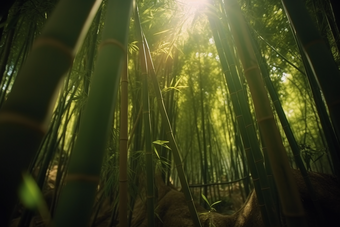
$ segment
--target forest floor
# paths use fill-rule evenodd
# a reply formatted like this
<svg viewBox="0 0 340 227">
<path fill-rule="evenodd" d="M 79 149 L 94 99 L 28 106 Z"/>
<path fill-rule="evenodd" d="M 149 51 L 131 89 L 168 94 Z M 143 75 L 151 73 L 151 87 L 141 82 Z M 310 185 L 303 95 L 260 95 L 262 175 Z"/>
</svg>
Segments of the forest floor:
<svg viewBox="0 0 340 227">
<path fill-rule="evenodd" d="M 300 192 L 301 198 L 306 214 L 307 226 L 311 227 L 316 226 L 326 226 L 334 227 L 339 225 L 340 205 L 340 181 L 335 177 L 327 174 L 313 173 L 309 173 L 310 179 L 316 193 L 316 200 L 321 211 L 323 211 L 323 217 L 320 225 L 318 225 L 318 214 L 316 210 L 313 206 L 313 202 L 301 175 L 298 170 L 292 170 Z M 158 192 L 157 210 L 156 211 L 158 217 L 155 220 L 157 226 L 168 227 L 179 226 L 186 226 L 193 227 L 194 225 L 191 219 L 189 210 L 186 204 L 186 200 L 183 193 L 170 186 L 166 186 L 162 181 L 158 180 L 157 184 Z M 252 192 L 246 201 L 238 211 L 231 215 L 227 215 L 215 212 L 210 212 L 199 205 L 196 206 L 202 226 L 229 227 L 260 227 L 264 226 L 259 206 L 257 202 L 256 194 Z M 146 210 L 146 204 L 144 199 L 138 199 L 135 204 L 132 221 L 132 227 L 147 227 Z M 285 222 L 281 224 L 285 227 Z"/>
<path fill-rule="evenodd" d="M 302 177 L 298 170 L 293 170 L 293 174 L 297 183 L 305 210 L 308 226 L 327 226 L 334 227 L 339 225 L 340 207 L 340 181 L 335 177 L 327 174 L 313 173 L 308 173 L 317 195 L 316 201 L 323 212 L 322 225 L 317 225 L 317 212 L 313 207 L 313 202 L 305 185 Z M 264 226 L 259 206 L 257 202 L 256 194 L 252 192 L 244 204 L 240 204 L 241 198 L 240 194 L 235 193 L 236 198 L 235 206 L 231 208 L 230 202 L 221 207 L 219 212 L 210 211 L 197 204 L 196 207 L 202 226 L 229 227 L 260 227 Z M 193 227 L 194 225 L 183 193 L 179 191 L 174 187 L 165 185 L 161 178 L 156 177 L 157 191 L 158 198 L 156 203 L 155 218 L 155 223 L 157 227 Z M 140 195 L 137 199 L 133 208 L 131 226 L 134 227 L 148 227 L 145 195 L 145 191 L 141 188 Z M 103 205 L 94 222 L 94 227 L 108 227 L 111 220 L 112 212 L 110 204 L 107 200 Z M 54 185 L 53 175 L 55 170 L 52 169 L 51 176 L 46 185 L 50 190 L 45 191 L 45 199 L 49 205 L 53 196 L 53 189 Z M 38 216 L 34 216 L 29 227 L 40 227 L 45 226 L 43 220 Z M 20 221 L 20 211 L 15 218 L 9 227 L 17 227 Z M 232 214 L 224 214 L 234 209 L 239 209 Z M 119 226 L 118 220 L 115 220 L 114 226 Z M 228 193 L 222 189 L 220 193 Z"/>
</svg>

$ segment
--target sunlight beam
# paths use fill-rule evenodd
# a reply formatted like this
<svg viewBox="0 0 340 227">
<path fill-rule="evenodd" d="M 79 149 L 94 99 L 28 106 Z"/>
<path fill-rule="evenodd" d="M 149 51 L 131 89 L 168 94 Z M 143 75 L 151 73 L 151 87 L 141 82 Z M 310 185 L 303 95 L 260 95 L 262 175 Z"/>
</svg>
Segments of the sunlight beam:
<svg viewBox="0 0 340 227">
<path fill-rule="evenodd" d="M 209 0 L 178 0 L 176 1 L 180 4 L 182 4 L 188 7 L 193 8 L 200 8 L 204 6 L 208 1 Z"/>
</svg>

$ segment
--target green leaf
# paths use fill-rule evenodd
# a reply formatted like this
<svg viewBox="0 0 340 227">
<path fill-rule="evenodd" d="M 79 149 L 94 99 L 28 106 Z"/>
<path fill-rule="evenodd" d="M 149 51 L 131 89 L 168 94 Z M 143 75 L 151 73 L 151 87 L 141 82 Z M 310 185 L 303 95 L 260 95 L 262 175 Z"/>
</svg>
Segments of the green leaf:
<svg viewBox="0 0 340 227">
<path fill-rule="evenodd" d="M 156 148 L 153 146 L 155 154 L 156 154 L 159 160 L 160 160 L 160 157 Z"/>
<path fill-rule="evenodd" d="M 170 142 L 169 141 L 157 140 L 152 142 L 154 143 L 152 144 L 156 144 L 164 147 L 170 150 L 172 149 L 170 147 L 165 144 Z"/>
<path fill-rule="evenodd" d="M 211 206 L 206 197 L 202 194 L 201 195 L 202 197 L 206 202 L 209 206 L 210 208 Z"/>
<path fill-rule="evenodd" d="M 19 187 L 19 198 L 25 207 L 32 210 L 37 210 L 40 215 L 42 218 L 45 225 L 45 226 L 49 226 L 49 224 L 51 221 L 51 216 L 48 209 L 47 205 L 40 190 L 35 181 L 30 174 L 26 173 L 23 173 L 23 181 L 21 185 Z"/>
<path fill-rule="evenodd" d="M 24 206 L 30 209 L 38 209 L 44 202 L 44 200 L 40 190 L 32 176 L 24 172 L 23 177 L 23 181 L 19 189 L 19 197 Z"/>
<path fill-rule="evenodd" d="M 217 201 L 212 204 L 211 203 L 211 207 L 217 204 L 222 202 L 222 200 L 218 200 L 220 201 Z"/>
<path fill-rule="evenodd" d="M 152 34 L 154 35 L 157 35 L 165 33 L 169 31 L 171 29 L 167 29 L 162 31 Z"/>
</svg>

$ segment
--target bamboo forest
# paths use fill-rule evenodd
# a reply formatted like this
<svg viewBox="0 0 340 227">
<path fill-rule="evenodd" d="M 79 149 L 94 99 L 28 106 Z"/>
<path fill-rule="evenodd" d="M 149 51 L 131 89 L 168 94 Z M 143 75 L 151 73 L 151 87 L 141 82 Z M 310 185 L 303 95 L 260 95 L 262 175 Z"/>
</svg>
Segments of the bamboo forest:
<svg viewBox="0 0 340 227">
<path fill-rule="evenodd" d="M 340 226 L 340 42 L 338 1 L 321 0 L 8 0 L 0 3 L 0 227 L 9 227 L 243 227 L 265 227 Z"/>
</svg>

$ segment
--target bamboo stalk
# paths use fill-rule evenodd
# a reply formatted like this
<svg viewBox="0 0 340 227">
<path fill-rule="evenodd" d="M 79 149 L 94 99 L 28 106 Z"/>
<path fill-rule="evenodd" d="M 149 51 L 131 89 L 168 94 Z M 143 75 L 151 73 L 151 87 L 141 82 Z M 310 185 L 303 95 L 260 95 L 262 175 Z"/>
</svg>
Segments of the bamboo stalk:
<svg viewBox="0 0 340 227">
<path fill-rule="evenodd" d="M 127 1 L 109 0 L 107 3 L 104 31 L 103 29 L 102 41 L 98 49 L 97 60 L 96 65 L 92 79 L 87 103 L 81 117 L 78 137 L 72 154 L 70 158 L 68 170 L 65 180 L 65 184 L 60 194 L 60 198 L 56 209 L 55 222 L 55 227 L 87 226 L 93 205 L 98 184 L 104 153 L 109 132 L 112 125 L 114 111 L 118 90 L 121 71 L 127 51 L 126 49 L 129 26 L 130 14 L 132 1 Z M 92 119 L 98 119 L 96 122 Z"/>
<path fill-rule="evenodd" d="M 240 132 L 244 149 L 247 157 L 249 167 L 252 177 L 259 205 L 260 205 L 261 209 L 262 218 L 265 226 L 277 226 L 279 222 L 278 218 L 272 198 L 272 190 L 269 186 L 263 162 L 263 157 L 257 140 L 257 136 L 250 110 L 246 94 L 243 90 L 235 64 L 234 56 L 230 50 L 226 45 L 227 39 L 223 30 L 220 24 L 218 31 L 220 32 L 215 31 L 215 24 L 211 17 L 210 19 L 213 33 L 216 45 L 220 58 L 222 68 L 226 78 L 227 84 L 236 118 L 238 127 L 234 126 L 234 128 L 238 128 Z M 223 37 L 223 46 L 220 37 Z"/>
<path fill-rule="evenodd" d="M 193 220 L 194 226 L 201 227 L 201 225 L 191 193 L 185 176 L 181 158 L 178 147 L 175 140 L 171 126 L 165 107 L 161 91 L 160 90 L 157 79 L 150 52 L 147 42 L 142 32 L 138 12 L 136 8 L 136 17 L 135 17 L 137 25 L 138 31 L 137 35 L 139 36 L 139 42 L 143 43 L 143 53 L 144 55 L 140 57 L 147 62 L 148 72 L 150 74 L 152 81 L 153 87 L 155 91 L 157 99 L 158 105 L 162 118 L 163 124 L 165 128 L 168 140 L 169 140 L 170 147 L 172 151 L 177 170 L 185 197 L 186 198 L 190 213 Z"/>
<path fill-rule="evenodd" d="M 50 119 L 52 107 L 54 103 L 55 94 L 62 77 L 72 64 L 73 58 L 78 46 L 82 43 L 83 37 L 99 5 L 102 1 L 89 0 L 85 1 L 81 0 L 75 0 L 71 1 L 63 0 L 59 2 L 53 14 L 46 24 L 41 35 L 35 42 L 28 58 L 22 67 L 10 94 L 7 100 L 2 107 L 0 114 L 0 144 L 1 148 L 0 159 L 2 163 L 0 166 L 0 176 L 6 186 L 5 192 L 1 193 L 1 197 L 0 220 L 5 226 L 9 219 L 16 200 L 16 194 L 17 188 L 21 179 L 21 172 L 27 168 L 46 132 L 46 129 Z M 76 17 L 74 12 L 77 12 Z"/>
<path fill-rule="evenodd" d="M 146 47 L 146 55 L 149 67 L 149 71 L 152 81 L 153 87 L 155 91 L 159 107 L 161 112 L 162 120 L 165 124 L 167 137 L 169 140 L 170 148 L 171 148 L 178 174 L 185 197 L 187 201 L 186 201 L 188 205 L 192 220 L 193 220 L 194 226 L 200 227 L 201 225 L 191 194 L 185 175 L 181 158 L 179 151 L 171 126 L 164 104 L 161 92 L 158 83 L 155 71 L 153 66 L 150 51 L 145 41 Z"/>
<path fill-rule="evenodd" d="M 300 149 L 296 140 L 293 133 L 283 109 L 277 93 L 271 80 L 267 69 L 264 64 L 265 60 L 260 55 L 258 51 L 255 53 L 257 54 L 258 62 L 263 63 L 260 66 L 263 78 L 277 113 L 281 124 L 293 153 L 295 162 L 300 171 L 309 192 L 312 199 L 313 205 L 317 212 L 317 221 L 319 226 L 326 222 L 323 219 L 323 213 L 319 204 L 319 200 L 317 198 L 316 193 L 312 185 L 308 174 L 304 164 L 301 157 Z M 321 100 L 315 97 L 316 106 L 319 111 L 321 122 L 323 122 L 323 118 L 320 112 L 327 111 L 322 107 Z M 306 72 L 307 76 L 310 76 L 311 72 L 309 65 L 306 65 Z M 313 92 L 313 87 L 312 83 L 314 78 L 310 78 L 311 86 Z M 332 128 L 324 128 L 325 134 Z M 302 57 L 304 63 L 307 60 L 303 54 Z M 253 42 L 254 47 L 258 50 L 255 42 Z M 332 136 L 330 135 L 328 139 L 328 140 L 332 139 Z M 319 92 L 315 95 L 321 95 Z M 333 144 L 329 144 L 330 148 Z M 330 121 L 328 126 L 330 127 Z"/>
<path fill-rule="evenodd" d="M 137 5 L 135 7 L 135 19 L 138 39 L 140 42 L 140 48 L 139 46 L 141 63 L 142 73 L 142 92 L 143 114 L 144 131 L 145 139 L 145 149 L 146 171 L 146 181 L 147 205 L 147 216 L 148 226 L 151 227 L 155 226 L 154 203 L 154 195 L 155 197 L 154 188 L 154 178 L 153 157 L 152 142 L 151 135 L 150 112 L 150 107 L 148 89 L 148 64 L 146 59 L 145 50 L 146 49 L 145 45 L 145 41 L 143 38 L 143 34 L 139 18 L 139 13 Z"/>
<path fill-rule="evenodd" d="M 327 104 L 332 123 L 338 138 L 340 137 L 340 94 L 338 86 L 340 83 L 340 72 L 329 49 L 314 25 L 312 20 L 302 0 L 293 1 L 291 0 L 282 0 L 282 3 L 293 30 L 302 46 L 303 49 L 313 73 L 317 80 L 321 89 Z M 339 149 L 334 156 L 333 154 L 333 161 L 337 167 L 340 162 Z M 336 168 L 335 175 L 340 176 L 340 168 Z"/>
<path fill-rule="evenodd" d="M 209 181 L 207 180 L 208 176 L 208 164 L 207 151 L 206 130 L 205 120 L 204 101 L 204 97 L 203 81 L 202 76 L 203 78 L 202 71 L 200 55 L 200 47 L 198 47 L 198 58 L 199 78 L 199 82 L 200 96 L 200 100 L 201 124 L 201 130 L 199 131 L 202 131 L 203 155 L 202 163 L 203 163 L 201 171 L 202 171 L 202 176 L 203 184 L 205 184 Z M 208 189 L 205 185 L 203 188 L 203 193 L 206 197 L 207 195 Z M 206 205 L 208 204 L 204 203 L 206 207 Z"/>
<path fill-rule="evenodd" d="M 127 147 L 128 139 L 128 83 L 127 70 L 128 72 L 127 66 L 128 60 L 126 59 L 123 69 L 121 80 L 121 103 L 120 122 L 121 120 L 120 127 L 120 142 L 119 171 L 119 198 L 120 196 L 119 203 L 119 225 L 122 227 L 127 227 L 128 225 L 127 213 L 128 195 L 127 191 L 128 181 L 128 173 L 127 175 L 128 167 L 127 159 L 128 157 L 128 145 Z"/>
<path fill-rule="evenodd" d="M 261 72 L 251 43 L 250 36 L 247 26 L 241 12 L 240 8 L 235 0 L 225 1 L 225 8 L 230 26 L 235 39 L 236 47 L 243 66 L 245 76 L 251 93 L 255 108 L 256 117 L 263 139 L 268 155 L 277 187 L 283 213 L 289 226 L 306 226 L 305 213 L 300 198 L 296 183 L 294 181 L 290 168 L 286 152 L 282 143 L 282 140 L 273 115 L 268 96 L 261 76 Z"/>
</svg>

